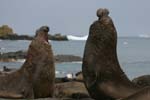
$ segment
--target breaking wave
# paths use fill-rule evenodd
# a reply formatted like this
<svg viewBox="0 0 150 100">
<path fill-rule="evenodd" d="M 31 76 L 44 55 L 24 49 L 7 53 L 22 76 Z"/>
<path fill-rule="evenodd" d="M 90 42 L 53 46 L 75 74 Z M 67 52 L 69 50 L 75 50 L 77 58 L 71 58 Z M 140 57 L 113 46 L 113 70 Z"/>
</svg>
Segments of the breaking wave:
<svg viewBox="0 0 150 100">
<path fill-rule="evenodd" d="M 68 40 L 81 40 L 82 41 L 87 40 L 88 36 L 89 35 L 87 35 L 80 37 L 71 35 L 67 35 Z"/>
<path fill-rule="evenodd" d="M 150 38 L 150 36 L 146 34 L 140 34 L 139 37 L 142 38 Z"/>
</svg>

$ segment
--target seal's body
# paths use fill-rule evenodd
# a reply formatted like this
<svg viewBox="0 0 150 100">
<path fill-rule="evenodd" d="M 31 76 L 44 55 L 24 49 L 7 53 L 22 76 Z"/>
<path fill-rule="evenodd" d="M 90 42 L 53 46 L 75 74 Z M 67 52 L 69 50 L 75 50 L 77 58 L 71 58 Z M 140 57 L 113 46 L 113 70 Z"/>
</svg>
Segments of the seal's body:
<svg viewBox="0 0 150 100">
<path fill-rule="evenodd" d="M 54 92 L 54 91 L 55 71 L 53 53 L 50 45 L 48 42 L 48 34 L 49 28 L 46 26 L 44 26 L 40 28 L 36 33 L 35 39 L 32 41 L 30 45 L 27 53 L 27 57 L 25 62 L 20 69 L 14 72 L 10 73 L 1 74 L 0 77 L 0 97 L 7 98 L 37 98 L 52 97 Z"/>
<path fill-rule="evenodd" d="M 29 56 L 29 61 L 35 61 L 33 62 L 32 63 L 33 68 L 36 68 L 32 70 L 34 71 L 33 78 L 33 89 L 35 98 L 48 97 L 52 97 L 54 92 L 55 73 L 54 60 L 53 54 L 50 44 L 49 45 L 48 40 L 44 41 L 42 40 L 44 39 L 40 39 L 41 37 L 41 35 L 37 35 L 37 37 L 32 42 L 30 46 L 29 54 L 28 58 Z M 46 40 L 47 36 L 47 34 L 45 38 Z M 36 65 L 35 67 L 33 66 Z"/>
<path fill-rule="evenodd" d="M 140 76 L 133 79 L 132 82 L 138 85 L 138 86 L 145 87 L 150 86 L 150 75 L 142 75 L 144 76 Z"/>
<path fill-rule="evenodd" d="M 92 98 L 96 99 L 97 100 L 114 100 L 117 98 L 123 98 L 128 96 L 134 93 L 138 90 L 138 87 L 136 86 L 129 80 L 120 67 L 118 60 L 116 51 L 117 39 L 117 33 L 114 25 L 112 19 L 108 16 L 109 12 L 107 9 L 100 9 L 97 11 L 97 15 L 99 18 L 99 20 L 95 21 L 90 27 L 89 36 L 86 42 L 84 54 L 83 59 L 83 63 L 82 68 L 84 80 L 85 80 L 85 84 Z"/>
<path fill-rule="evenodd" d="M 25 68 L 27 69 L 21 69 L 14 72 L 10 73 L 1 74 L 0 77 L 0 97 L 5 98 L 32 98 L 34 97 L 33 93 L 32 82 L 31 80 L 33 78 L 30 76 L 31 74 L 28 70 L 30 69 Z M 23 64 L 26 65 L 26 63 Z"/>
</svg>

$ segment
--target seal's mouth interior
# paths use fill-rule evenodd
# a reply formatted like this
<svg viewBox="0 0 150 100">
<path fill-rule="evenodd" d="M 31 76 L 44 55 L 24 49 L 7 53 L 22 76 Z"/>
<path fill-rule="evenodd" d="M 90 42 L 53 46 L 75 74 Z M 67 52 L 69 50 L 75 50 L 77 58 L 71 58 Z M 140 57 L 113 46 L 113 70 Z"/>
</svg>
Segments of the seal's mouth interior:
<svg viewBox="0 0 150 100">
<path fill-rule="evenodd" d="M 38 33 L 36 37 L 39 41 L 46 43 L 48 43 L 48 32 L 43 32 L 45 31 Z"/>
<path fill-rule="evenodd" d="M 34 37 L 36 37 L 41 41 L 45 43 L 48 43 L 48 37 L 49 27 L 45 26 L 43 26 L 36 31 L 36 36 Z"/>
<path fill-rule="evenodd" d="M 44 33 L 42 37 L 43 39 L 42 38 L 43 42 L 48 43 L 48 32 L 44 32 L 44 29 L 43 31 Z"/>
</svg>

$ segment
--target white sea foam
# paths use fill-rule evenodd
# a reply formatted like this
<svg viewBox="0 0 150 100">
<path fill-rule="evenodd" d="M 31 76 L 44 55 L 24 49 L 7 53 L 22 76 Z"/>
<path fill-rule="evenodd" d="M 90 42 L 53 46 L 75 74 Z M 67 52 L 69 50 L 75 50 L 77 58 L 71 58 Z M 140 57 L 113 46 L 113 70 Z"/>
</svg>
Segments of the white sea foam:
<svg viewBox="0 0 150 100">
<path fill-rule="evenodd" d="M 25 59 L 18 59 L 17 62 L 19 62 L 24 63 L 25 61 Z"/>
<path fill-rule="evenodd" d="M 125 41 L 124 40 L 123 44 L 126 45 L 129 43 Z"/>
<path fill-rule="evenodd" d="M 88 36 L 88 35 L 81 37 L 71 35 L 67 35 L 68 40 L 83 40 L 81 41 L 86 40 L 87 40 Z"/>
<path fill-rule="evenodd" d="M 73 74 L 72 73 L 68 73 L 67 75 L 66 73 L 66 77 L 70 79 L 74 78 L 73 77 Z"/>
<path fill-rule="evenodd" d="M 55 74 L 66 74 L 66 72 L 60 71 L 55 71 Z"/>
<path fill-rule="evenodd" d="M 6 49 L 2 47 L 1 49 L 0 47 L 0 50 L 4 50 Z"/>
<path fill-rule="evenodd" d="M 75 63 L 75 64 L 82 64 L 82 61 L 74 61 L 74 62 L 71 62 L 71 63 Z M 69 63 L 70 63 L 70 62 Z"/>
<path fill-rule="evenodd" d="M 51 40 L 47 40 L 50 42 L 51 42 Z"/>
<path fill-rule="evenodd" d="M 55 71 L 55 74 L 60 74 L 60 72 L 59 71 Z"/>
<path fill-rule="evenodd" d="M 59 62 L 62 64 L 70 63 L 75 64 L 82 64 L 82 61 L 72 61 L 70 62 Z"/>
<path fill-rule="evenodd" d="M 139 37 L 142 38 L 150 38 L 150 36 L 146 34 L 140 34 Z"/>
</svg>

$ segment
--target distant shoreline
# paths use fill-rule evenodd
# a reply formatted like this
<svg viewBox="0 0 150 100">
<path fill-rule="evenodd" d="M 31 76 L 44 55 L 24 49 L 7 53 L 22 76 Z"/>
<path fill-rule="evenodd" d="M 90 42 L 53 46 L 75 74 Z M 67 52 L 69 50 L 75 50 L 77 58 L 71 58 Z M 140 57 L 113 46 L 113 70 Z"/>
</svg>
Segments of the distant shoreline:
<svg viewBox="0 0 150 100">
<path fill-rule="evenodd" d="M 3 40 L 31 40 L 35 37 L 34 36 L 24 35 L 10 34 L 8 35 L 4 35 L 0 36 L 0 39 Z M 49 40 L 62 41 L 68 41 L 67 37 L 68 36 L 59 34 L 51 35 L 49 34 L 48 36 Z"/>
<path fill-rule="evenodd" d="M 23 62 L 24 59 L 26 59 L 27 52 L 25 51 L 18 51 L 16 52 L 11 52 L 0 54 L 0 62 L 15 62 L 19 61 Z M 69 62 L 81 62 L 82 60 L 83 59 L 79 56 L 71 55 L 67 55 L 59 54 L 54 56 L 55 60 L 56 63 Z"/>
<path fill-rule="evenodd" d="M 68 41 L 72 40 L 79 41 L 86 41 L 88 37 L 88 35 L 82 36 L 67 35 L 63 35 L 59 34 L 51 35 L 49 34 L 48 38 L 49 40 L 58 41 Z M 14 34 L 12 35 L 8 35 L 0 36 L 0 40 L 31 40 L 35 37 L 34 36 L 24 35 L 18 35 Z M 134 38 L 139 39 L 150 39 L 150 37 L 135 36 L 119 36 L 118 39 L 123 38 L 127 38 L 136 39 Z"/>
</svg>

